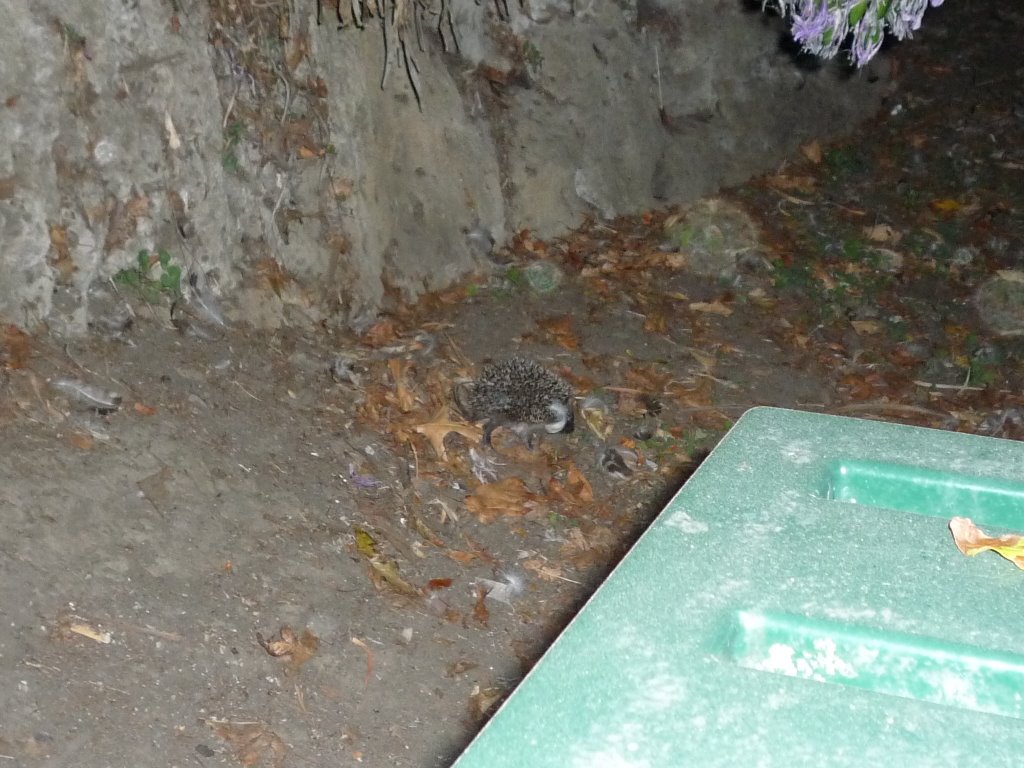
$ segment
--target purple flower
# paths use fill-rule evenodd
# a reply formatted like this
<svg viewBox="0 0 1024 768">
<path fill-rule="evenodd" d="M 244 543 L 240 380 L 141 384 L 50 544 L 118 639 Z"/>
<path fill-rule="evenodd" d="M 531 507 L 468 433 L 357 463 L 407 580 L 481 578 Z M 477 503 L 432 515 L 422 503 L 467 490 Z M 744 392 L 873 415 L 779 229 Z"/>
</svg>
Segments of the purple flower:
<svg viewBox="0 0 1024 768">
<path fill-rule="evenodd" d="M 858 66 L 862 66 L 878 52 L 887 31 L 899 39 L 910 37 L 920 26 L 922 17 L 927 7 L 938 7 L 945 0 L 838 0 L 764 0 L 778 8 L 782 15 L 792 15 L 792 36 L 806 51 L 827 58 L 833 57 L 852 30 L 853 40 L 851 56 Z M 850 14 L 857 14 L 857 22 L 851 26 Z"/>
<path fill-rule="evenodd" d="M 832 17 L 826 0 L 821 0 L 817 3 L 812 0 L 803 0 L 800 11 L 794 11 L 793 16 L 792 34 L 795 41 L 803 43 L 820 38 L 831 25 Z"/>
</svg>

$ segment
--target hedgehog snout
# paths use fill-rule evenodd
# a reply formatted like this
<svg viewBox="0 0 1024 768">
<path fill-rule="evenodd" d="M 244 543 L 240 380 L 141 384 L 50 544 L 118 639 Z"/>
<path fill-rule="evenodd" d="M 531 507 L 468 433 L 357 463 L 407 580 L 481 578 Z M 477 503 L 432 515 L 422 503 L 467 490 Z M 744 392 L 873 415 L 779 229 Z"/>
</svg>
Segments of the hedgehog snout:
<svg viewBox="0 0 1024 768">
<path fill-rule="evenodd" d="M 556 401 L 548 404 L 547 408 L 553 417 L 552 421 L 545 424 L 544 427 L 545 431 L 551 434 L 560 433 L 571 433 L 574 428 L 574 412 L 571 403 Z"/>
</svg>

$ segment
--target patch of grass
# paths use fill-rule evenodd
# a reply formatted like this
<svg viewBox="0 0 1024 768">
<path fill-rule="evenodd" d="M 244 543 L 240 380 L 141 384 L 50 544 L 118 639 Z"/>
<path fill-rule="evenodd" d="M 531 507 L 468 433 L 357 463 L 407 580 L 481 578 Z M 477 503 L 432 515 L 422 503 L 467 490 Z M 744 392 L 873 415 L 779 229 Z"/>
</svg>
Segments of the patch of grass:
<svg viewBox="0 0 1024 768">
<path fill-rule="evenodd" d="M 509 267 L 504 276 L 506 281 L 516 288 L 522 288 L 526 286 L 526 277 L 523 272 L 523 271 L 515 267 Z"/>
<path fill-rule="evenodd" d="M 539 74 L 543 64 L 544 58 L 542 54 L 535 44 L 528 40 L 525 40 L 522 45 L 522 53 L 524 61 L 534 74 Z"/>
<path fill-rule="evenodd" d="M 559 528 L 578 527 L 578 523 L 575 521 L 557 512 L 553 511 L 547 515 L 547 521 L 550 526 L 554 528 Z"/>
<path fill-rule="evenodd" d="M 237 153 L 237 149 L 241 141 L 243 130 L 243 126 L 241 122 L 236 121 L 229 124 L 224 131 L 224 137 L 225 145 L 222 155 L 222 167 L 226 170 L 232 173 L 239 173 L 241 169 L 240 162 Z"/>
<path fill-rule="evenodd" d="M 166 296 L 173 300 L 181 295 L 181 279 L 182 271 L 180 266 L 172 263 L 170 254 L 161 248 L 155 255 L 144 249 L 137 252 L 137 266 L 121 270 L 112 277 L 115 283 L 138 290 L 143 299 L 150 303 L 158 302 L 161 296 Z M 154 274 L 154 269 L 158 265 L 160 269 L 159 274 Z"/>
<path fill-rule="evenodd" d="M 772 275 L 775 288 L 782 290 L 790 290 L 803 293 L 816 288 L 817 284 L 812 275 L 809 265 L 806 261 L 794 261 L 789 264 L 775 262 Z"/>
<path fill-rule="evenodd" d="M 833 180 L 842 180 L 852 175 L 865 172 L 870 168 L 867 160 L 855 146 L 845 146 L 830 149 L 823 153 L 823 159 L 825 166 Z"/>
</svg>

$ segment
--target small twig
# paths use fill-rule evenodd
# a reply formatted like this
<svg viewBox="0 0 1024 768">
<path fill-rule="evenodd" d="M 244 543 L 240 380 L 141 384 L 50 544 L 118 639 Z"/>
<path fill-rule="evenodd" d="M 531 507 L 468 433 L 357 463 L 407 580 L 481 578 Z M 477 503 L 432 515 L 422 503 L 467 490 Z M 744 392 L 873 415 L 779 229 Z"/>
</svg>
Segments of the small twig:
<svg viewBox="0 0 1024 768">
<path fill-rule="evenodd" d="M 983 391 L 987 388 L 978 386 L 967 386 L 964 384 L 948 384 L 936 383 L 919 380 L 913 380 L 913 383 L 917 386 L 925 388 L 941 390 L 972 391 Z"/>
<path fill-rule="evenodd" d="M 364 688 L 368 688 L 370 682 L 372 677 L 374 665 L 373 654 L 371 650 L 365 642 L 356 637 L 351 637 L 351 643 L 361 648 L 365 651 L 367 658 L 367 669 L 364 681 Z"/>
<path fill-rule="evenodd" d="M 413 465 L 415 468 L 416 476 L 415 474 L 415 479 L 420 479 L 420 455 L 416 453 L 416 445 L 414 445 L 412 440 L 410 440 L 409 445 L 413 451 Z"/>
<path fill-rule="evenodd" d="M 167 631 L 160 630 L 150 627 L 120 622 L 116 625 L 123 629 L 160 638 L 166 640 L 178 642 L 185 641 L 184 637 L 176 633 Z"/>
<path fill-rule="evenodd" d="M 233 110 L 237 96 L 241 87 L 241 83 L 239 81 L 231 97 L 222 122 L 222 130 L 226 130 L 227 125 Z"/>
<path fill-rule="evenodd" d="M 255 395 L 247 390 L 239 381 L 233 379 L 233 383 L 237 386 L 246 394 L 258 402 L 263 402 L 260 398 Z"/>
<path fill-rule="evenodd" d="M 879 411 L 888 411 L 905 415 L 918 415 L 946 419 L 951 415 L 916 406 L 880 401 L 849 404 L 835 409 L 833 413 L 840 414 Z"/>
<path fill-rule="evenodd" d="M 272 211 L 271 219 L 274 221 L 276 217 L 278 211 L 285 195 L 287 191 L 288 187 L 286 183 L 282 184 L 282 188 Z"/>
<path fill-rule="evenodd" d="M 388 43 L 387 20 L 383 18 L 381 20 L 381 27 L 383 38 L 384 58 L 384 62 L 380 86 L 383 91 L 385 88 L 390 66 L 391 54 L 390 47 Z"/>
<path fill-rule="evenodd" d="M 419 110 L 423 111 L 422 99 L 418 82 L 418 66 L 412 56 L 409 55 L 405 41 L 400 36 L 399 41 L 407 75 L 409 82 L 414 94 Z"/>
<path fill-rule="evenodd" d="M 282 73 L 278 67 L 274 67 L 275 72 L 285 85 L 286 91 L 286 98 L 280 121 L 281 126 L 283 127 L 286 121 L 289 109 L 290 109 L 291 95 L 290 85 L 287 77 Z"/>
<path fill-rule="evenodd" d="M 458 362 L 468 368 L 472 368 L 474 363 L 464 354 L 459 346 L 446 331 L 443 335 L 449 346 L 452 355 L 456 360 Z"/>
<path fill-rule="evenodd" d="M 694 375 L 707 378 L 721 385 L 731 389 L 740 389 L 739 385 L 716 377 L 706 372 L 699 372 Z"/>
<path fill-rule="evenodd" d="M 658 98 L 658 104 L 659 112 L 664 112 L 664 107 L 660 66 L 659 45 L 657 40 L 655 39 L 654 48 L 656 71 L 656 75 Z"/>
</svg>

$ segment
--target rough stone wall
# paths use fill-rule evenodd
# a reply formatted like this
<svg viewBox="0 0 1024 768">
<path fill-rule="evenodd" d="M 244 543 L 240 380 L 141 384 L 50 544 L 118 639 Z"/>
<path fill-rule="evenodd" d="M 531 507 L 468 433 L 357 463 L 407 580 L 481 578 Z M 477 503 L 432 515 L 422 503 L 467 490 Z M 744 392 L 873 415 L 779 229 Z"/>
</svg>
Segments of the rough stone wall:
<svg viewBox="0 0 1024 768">
<path fill-rule="evenodd" d="M 424 13 L 421 34 L 405 33 L 414 78 L 410 79 L 393 30 L 388 36 L 388 80 L 380 87 L 386 54 L 379 19 L 365 18 L 365 29 L 339 28 L 328 2 L 318 23 L 316 2 L 244 3 L 239 0 L 94 0 L 86 4 L 23 0 L 0 8 L 0 234 L 0 318 L 31 328 L 44 320 L 56 332 L 79 333 L 118 290 L 109 278 L 136 263 L 138 251 L 167 250 L 178 265 L 232 305 L 240 319 L 270 326 L 289 321 L 292 307 L 305 316 L 361 326 L 384 306 L 445 285 L 484 264 L 486 234 L 500 241 L 524 226 L 545 237 L 573 227 L 583 214 L 610 217 L 700 195 L 769 167 L 803 140 L 838 133 L 876 108 L 887 84 L 862 74 L 848 79 L 838 69 L 802 70 L 777 47 L 779 27 L 736 0 L 535 0 L 523 6 L 498 4 L 453 0 L 442 46 L 435 17 Z M 260 281 L 271 267 L 301 289 L 282 290 L 282 280 Z"/>
</svg>

